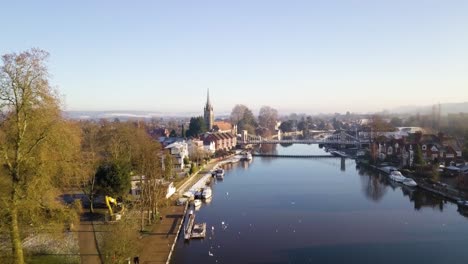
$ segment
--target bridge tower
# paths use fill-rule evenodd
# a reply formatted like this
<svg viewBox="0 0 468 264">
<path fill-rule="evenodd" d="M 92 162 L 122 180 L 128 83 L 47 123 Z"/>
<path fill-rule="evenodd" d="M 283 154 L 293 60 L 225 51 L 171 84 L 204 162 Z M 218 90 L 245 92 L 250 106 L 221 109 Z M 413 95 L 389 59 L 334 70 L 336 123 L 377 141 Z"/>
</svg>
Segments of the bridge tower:
<svg viewBox="0 0 468 264">
<path fill-rule="evenodd" d="M 248 138 L 248 131 L 246 130 L 242 130 L 242 138 L 243 142 L 247 142 Z"/>
<path fill-rule="evenodd" d="M 342 142 L 346 141 L 346 135 L 345 131 L 342 130 L 340 133 L 340 139 Z M 343 149 L 346 147 L 343 143 L 340 147 Z"/>
</svg>

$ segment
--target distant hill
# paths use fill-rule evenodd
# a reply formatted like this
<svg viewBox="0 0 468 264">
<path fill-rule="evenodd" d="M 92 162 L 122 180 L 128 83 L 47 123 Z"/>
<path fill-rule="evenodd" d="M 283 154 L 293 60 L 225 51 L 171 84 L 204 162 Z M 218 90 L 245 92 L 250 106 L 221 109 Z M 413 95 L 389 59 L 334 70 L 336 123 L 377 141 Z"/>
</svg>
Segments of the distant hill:
<svg viewBox="0 0 468 264">
<path fill-rule="evenodd" d="M 167 112 L 145 111 L 64 111 L 64 116 L 71 119 L 80 119 L 84 120 L 89 119 L 89 120 L 108 119 L 114 120 L 113 119 L 117 118 L 123 121 L 130 119 L 148 119 L 157 118 L 180 117 L 188 117 L 193 116 L 197 114 L 200 115 L 200 113 L 171 113 Z"/>
<path fill-rule="evenodd" d="M 468 102 L 461 102 L 459 103 L 441 103 L 441 114 L 444 115 L 458 113 L 468 113 Z M 432 112 L 432 105 L 427 105 L 429 106 L 402 106 L 391 110 L 391 112 L 396 113 L 409 113 L 413 114 L 415 113 L 428 114 Z"/>
</svg>

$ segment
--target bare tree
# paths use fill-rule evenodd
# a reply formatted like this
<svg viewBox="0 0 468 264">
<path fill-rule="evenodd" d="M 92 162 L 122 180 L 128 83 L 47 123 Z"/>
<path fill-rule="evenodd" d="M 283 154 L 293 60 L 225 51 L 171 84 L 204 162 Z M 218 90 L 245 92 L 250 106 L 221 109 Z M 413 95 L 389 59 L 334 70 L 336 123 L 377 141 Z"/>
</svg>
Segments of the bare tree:
<svg viewBox="0 0 468 264">
<path fill-rule="evenodd" d="M 232 110 L 230 117 L 232 124 L 238 124 L 243 118 L 245 113 L 248 109 L 248 107 L 242 104 L 236 104 Z"/>
<path fill-rule="evenodd" d="M 259 123 L 260 126 L 268 129 L 273 133 L 275 129 L 275 127 L 277 123 L 278 118 L 278 114 L 277 110 L 268 106 L 263 106 L 260 110 L 258 119 Z"/>
</svg>

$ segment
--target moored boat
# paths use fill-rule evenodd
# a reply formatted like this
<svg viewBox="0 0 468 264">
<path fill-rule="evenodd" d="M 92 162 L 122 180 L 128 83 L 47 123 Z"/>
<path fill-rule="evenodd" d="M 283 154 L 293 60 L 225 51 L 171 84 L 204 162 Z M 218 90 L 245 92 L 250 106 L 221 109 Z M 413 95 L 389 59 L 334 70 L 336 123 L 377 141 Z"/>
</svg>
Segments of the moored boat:
<svg viewBox="0 0 468 264">
<path fill-rule="evenodd" d="M 200 199 L 195 199 L 193 202 L 194 206 L 197 207 L 201 206 L 202 203 Z"/>
<path fill-rule="evenodd" d="M 250 152 L 246 152 L 242 154 L 242 158 L 240 159 L 247 161 L 251 161 L 252 159 L 252 154 Z"/>
<path fill-rule="evenodd" d="M 210 187 L 206 187 L 206 189 L 205 187 L 202 193 L 202 198 L 205 199 L 210 198 L 212 195 L 212 189 Z"/>
<path fill-rule="evenodd" d="M 404 179 L 402 183 L 407 186 L 410 187 L 416 187 L 417 185 L 417 184 L 414 180 L 410 178 L 405 178 L 407 179 Z"/>
<path fill-rule="evenodd" d="M 396 170 L 392 170 L 389 175 L 390 179 L 394 180 L 394 181 L 403 183 L 407 178 L 402 175 L 400 171 Z"/>
</svg>

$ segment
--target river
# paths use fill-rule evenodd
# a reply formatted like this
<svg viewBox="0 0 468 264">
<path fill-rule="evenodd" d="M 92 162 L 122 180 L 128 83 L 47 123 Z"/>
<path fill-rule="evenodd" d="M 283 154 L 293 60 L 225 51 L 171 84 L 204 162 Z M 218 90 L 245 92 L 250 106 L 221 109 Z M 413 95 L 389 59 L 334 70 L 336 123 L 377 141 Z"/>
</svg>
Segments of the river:
<svg viewBox="0 0 468 264">
<path fill-rule="evenodd" d="M 196 222 L 206 222 L 208 227 L 207 238 L 184 242 L 182 235 L 178 240 L 171 263 L 401 263 L 468 263 L 468 219 L 459 213 L 456 205 L 418 189 L 411 189 L 390 182 L 385 175 L 357 167 L 354 161 L 349 159 L 267 158 L 255 157 L 251 163 L 244 162 L 227 167 L 224 180 L 213 184 L 213 197 L 211 202 L 203 205 L 196 213 Z M 294 145 L 285 147 L 278 145 L 264 151 L 282 154 L 326 154 L 315 145 Z"/>
</svg>

